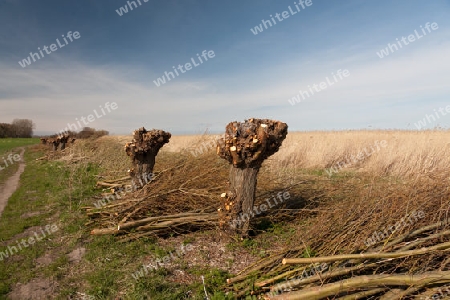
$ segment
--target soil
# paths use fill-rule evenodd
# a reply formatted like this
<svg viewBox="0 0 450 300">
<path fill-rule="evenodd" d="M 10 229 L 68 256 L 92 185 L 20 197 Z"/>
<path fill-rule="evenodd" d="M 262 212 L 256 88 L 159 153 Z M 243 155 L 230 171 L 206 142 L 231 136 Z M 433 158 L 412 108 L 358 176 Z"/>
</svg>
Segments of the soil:
<svg viewBox="0 0 450 300">
<path fill-rule="evenodd" d="M 8 294 L 9 299 L 14 300 L 21 300 L 28 299 L 32 300 L 37 299 L 48 299 L 54 292 L 57 287 L 57 283 L 56 283 L 49 279 L 42 278 L 38 278 L 32 280 L 26 284 L 22 284 L 18 283 L 14 288 L 12 292 Z"/>
<path fill-rule="evenodd" d="M 21 159 L 19 162 L 19 168 L 17 172 L 12 176 L 2 185 L 0 185 L 0 218 L 3 211 L 6 206 L 8 200 L 11 196 L 16 190 L 19 184 L 21 174 L 22 174 L 26 166 L 23 159 L 23 155 L 25 151 L 26 150 L 23 147 L 19 148 L 21 152 L 20 153 Z"/>
<path fill-rule="evenodd" d="M 68 254 L 67 253 L 70 262 L 75 263 L 80 262 L 86 251 L 87 250 L 83 247 L 81 247 L 74 250 Z"/>
</svg>

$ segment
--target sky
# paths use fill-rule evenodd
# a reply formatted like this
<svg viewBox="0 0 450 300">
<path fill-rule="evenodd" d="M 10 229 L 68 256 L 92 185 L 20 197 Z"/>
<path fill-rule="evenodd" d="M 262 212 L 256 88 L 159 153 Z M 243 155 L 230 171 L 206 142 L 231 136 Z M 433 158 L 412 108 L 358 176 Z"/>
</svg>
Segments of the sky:
<svg viewBox="0 0 450 300">
<path fill-rule="evenodd" d="M 450 128 L 450 114 L 444 110 L 450 103 L 450 0 L 420 1 L 413 0 L 381 1 L 280 0 L 212 1 L 200 0 L 70 1 L 0 0 L 0 122 L 8 123 L 17 118 L 32 119 L 36 125 L 35 134 L 52 134 L 62 130 L 70 124 L 80 130 L 80 125 L 107 130 L 112 134 L 130 134 L 135 128 L 160 129 L 176 134 L 221 133 L 229 122 L 255 118 L 269 118 L 287 123 L 290 131 L 366 129 L 428 129 L 438 127 Z M 117 109 L 107 109 L 115 101 Z"/>
</svg>

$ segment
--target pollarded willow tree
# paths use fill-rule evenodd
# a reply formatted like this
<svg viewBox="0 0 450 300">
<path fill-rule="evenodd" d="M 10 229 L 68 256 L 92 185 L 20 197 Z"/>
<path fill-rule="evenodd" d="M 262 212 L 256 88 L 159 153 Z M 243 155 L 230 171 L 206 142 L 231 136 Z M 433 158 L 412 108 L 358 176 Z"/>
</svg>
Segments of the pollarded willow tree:
<svg viewBox="0 0 450 300">
<path fill-rule="evenodd" d="M 257 181 L 257 176 L 260 168 L 264 160 L 278 151 L 283 141 L 286 137 L 288 128 L 287 124 L 279 121 L 264 119 L 250 119 L 243 122 L 231 122 L 226 127 L 225 137 L 218 141 L 217 150 L 217 154 L 228 161 L 231 165 L 229 176 L 229 190 L 221 195 L 221 206 L 219 209 L 219 226 L 224 230 L 243 235 L 248 233 L 254 203 Z"/>
<path fill-rule="evenodd" d="M 61 144 L 61 148 L 59 149 L 64 150 L 66 148 L 66 144 L 67 144 L 70 137 L 68 134 L 65 134 L 59 137 L 59 139 Z"/>
<path fill-rule="evenodd" d="M 131 157 L 132 163 L 132 169 L 130 169 L 130 175 L 132 179 L 132 185 L 136 188 L 142 187 L 152 179 L 156 156 L 165 143 L 168 143 L 171 137 L 171 134 L 162 130 L 153 129 L 148 131 L 143 127 L 133 132 L 133 141 L 125 144 L 125 150 L 127 155 Z"/>
<path fill-rule="evenodd" d="M 53 150 L 56 151 L 57 151 L 60 144 L 60 139 L 57 137 L 53 139 L 49 142 L 53 145 Z"/>
</svg>

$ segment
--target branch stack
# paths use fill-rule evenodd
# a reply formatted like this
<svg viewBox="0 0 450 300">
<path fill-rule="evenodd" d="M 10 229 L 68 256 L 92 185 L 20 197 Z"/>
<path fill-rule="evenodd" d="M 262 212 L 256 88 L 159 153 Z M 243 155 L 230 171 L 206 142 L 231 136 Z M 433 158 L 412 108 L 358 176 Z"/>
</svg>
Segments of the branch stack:
<svg viewBox="0 0 450 300">
<path fill-rule="evenodd" d="M 92 225 L 92 234 L 111 234 L 118 235 L 120 240 L 132 239 L 155 234 L 161 235 L 186 233 L 200 229 L 209 229 L 217 227 L 218 220 L 216 204 L 217 194 L 226 187 L 227 165 L 221 164 L 215 153 L 212 151 L 194 158 L 188 153 L 183 154 L 167 152 L 161 153 L 158 157 L 162 162 L 159 166 L 164 165 L 164 169 L 155 169 L 152 180 L 141 189 L 135 190 L 129 185 L 124 186 L 122 179 L 126 180 L 125 176 L 121 179 L 98 182 L 97 184 L 110 189 L 112 193 L 98 197 L 93 206 L 84 207 L 90 219 L 88 225 Z"/>
<path fill-rule="evenodd" d="M 380 299 L 384 300 L 405 299 L 423 299 L 439 293 L 450 287 L 450 274 L 448 253 L 450 249 L 450 242 L 446 241 L 450 235 L 450 230 L 444 228 L 449 222 L 439 222 L 423 228 L 409 232 L 384 245 L 375 245 L 364 252 L 316 257 L 304 257 L 308 250 L 303 247 L 290 249 L 263 259 L 250 266 L 235 277 L 227 280 L 228 284 L 233 285 L 239 296 L 247 294 L 260 294 L 264 299 L 275 300 L 304 300 L 339 299 L 343 300 L 358 299 Z M 442 299 L 450 298 L 450 288 L 448 293 Z M 250 287 L 249 281 L 253 282 Z"/>
</svg>

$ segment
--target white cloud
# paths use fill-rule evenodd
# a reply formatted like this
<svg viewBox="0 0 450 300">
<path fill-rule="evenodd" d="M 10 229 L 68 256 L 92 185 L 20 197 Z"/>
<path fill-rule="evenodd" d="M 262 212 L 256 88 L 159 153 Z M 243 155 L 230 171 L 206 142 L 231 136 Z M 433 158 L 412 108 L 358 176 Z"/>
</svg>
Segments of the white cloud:
<svg viewBox="0 0 450 300">
<path fill-rule="evenodd" d="M 58 131 L 77 117 L 86 116 L 99 106 L 107 102 L 118 102 L 119 109 L 92 124 L 95 128 L 102 128 L 115 132 L 127 132 L 142 125 L 177 130 L 193 130 L 198 124 L 209 123 L 222 128 L 230 121 L 244 117 L 251 112 L 275 116 L 279 119 L 290 119 L 301 114 L 312 118 L 311 111 L 337 114 L 351 118 L 347 111 L 350 105 L 363 107 L 374 102 L 388 103 L 394 99 L 407 99 L 414 100 L 427 98 L 431 101 L 441 101 L 450 94 L 448 79 L 450 43 L 432 42 L 431 35 L 428 42 L 412 44 L 380 60 L 374 53 L 380 49 L 366 48 L 366 52 L 347 53 L 342 49 L 334 49 L 332 53 L 342 53 L 339 57 L 327 55 L 325 61 L 323 54 L 327 51 L 319 51 L 308 56 L 286 59 L 282 62 L 274 61 L 243 73 L 241 68 L 235 74 L 222 74 L 209 78 L 190 80 L 189 74 L 177 78 L 158 88 L 152 82 L 159 75 L 151 74 L 144 70 L 131 69 L 123 66 L 109 67 L 95 67 L 79 63 L 65 63 L 61 66 L 43 69 L 38 66 L 22 69 L 3 66 L 0 76 L 0 118 L 4 121 L 25 117 L 33 119 L 38 125 L 37 131 Z M 349 69 L 351 76 L 291 108 L 287 100 L 295 95 L 299 89 L 306 90 L 308 85 L 319 83 L 338 69 Z M 420 106 L 411 106 L 411 114 L 419 114 Z M 268 107 L 274 111 L 267 112 L 261 107 Z"/>
</svg>

